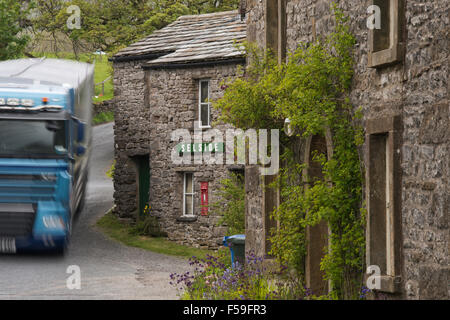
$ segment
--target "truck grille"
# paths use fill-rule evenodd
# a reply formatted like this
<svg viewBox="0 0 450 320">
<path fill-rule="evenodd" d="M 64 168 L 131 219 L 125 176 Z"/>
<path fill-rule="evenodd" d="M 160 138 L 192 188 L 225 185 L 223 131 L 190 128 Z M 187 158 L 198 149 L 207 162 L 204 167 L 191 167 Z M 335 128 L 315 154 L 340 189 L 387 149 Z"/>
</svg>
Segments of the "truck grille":
<svg viewBox="0 0 450 320">
<path fill-rule="evenodd" d="M 0 237 L 21 237 L 30 235 L 32 231 L 34 223 L 36 213 L 35 206 L 30 204 L 16 204 L 0 203 Z"/>
<path fill-rule="evenodd" d="M 6 175 L 0 174 L 0 202 L 18 202 L 35 203 L 38 201 L 51 201 L 54 199 L 56 183 L 56 179 L 54 176 L 46 177 L 39 175 Z"/>
</svg>

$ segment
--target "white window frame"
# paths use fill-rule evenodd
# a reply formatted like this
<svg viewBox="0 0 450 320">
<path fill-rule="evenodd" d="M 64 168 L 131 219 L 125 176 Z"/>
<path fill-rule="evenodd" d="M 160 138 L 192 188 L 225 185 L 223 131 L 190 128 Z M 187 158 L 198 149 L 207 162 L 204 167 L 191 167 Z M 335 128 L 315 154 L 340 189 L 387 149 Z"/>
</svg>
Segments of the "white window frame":
<svg viewBox="0 0 450 320">
<path fill-rule="evenodd" d="M 199 85 L 198 110 L 198 114 L 199 128 L 211 128 L 211 111 L 210 94 L 210 80 L 208 79 L 202 79 L 204 80 L 199 80 Z M 202 83 L 207 83 L 208 87 L 208 99 L 207 97 L 208 102 L 207 103 L 203 102 L 202 104 L 201 99 L 201 95 Z M 202 105 L 207 105 L 208 107 L 208 125 L 203 125 L 202 120 Z"/>
<path fill-rule="evenodd" d="M 190 217 L 194 216 L 194 200 L 195 196 L 194 187 L 194 174 L 191 172 L 184 172 L 183 175 L 183 216 L 187 216 Z M 192 209 L 191 207 L 192 214 L 186 214 L 186 196 L 192 196 Z M 188 193 L 186 192 L 187 188 L 187 178 L 186 178 L 188 174 L 192 175 L 192 193 Z"/>
</svg>

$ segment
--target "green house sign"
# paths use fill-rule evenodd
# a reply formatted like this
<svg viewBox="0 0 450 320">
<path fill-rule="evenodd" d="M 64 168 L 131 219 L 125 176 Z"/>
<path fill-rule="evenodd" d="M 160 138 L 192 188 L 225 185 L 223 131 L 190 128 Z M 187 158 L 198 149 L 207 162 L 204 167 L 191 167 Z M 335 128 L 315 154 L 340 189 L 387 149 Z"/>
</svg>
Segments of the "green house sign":
<svg viewBox="0 0 450 320">
<path fill-rule="evenodd" d="M 224 151 L 224 143 L 222 142 L 220 143 L 181 143 L 176 146 L 176 149 L 178 153 L 223 153 Z"/>
</svg>

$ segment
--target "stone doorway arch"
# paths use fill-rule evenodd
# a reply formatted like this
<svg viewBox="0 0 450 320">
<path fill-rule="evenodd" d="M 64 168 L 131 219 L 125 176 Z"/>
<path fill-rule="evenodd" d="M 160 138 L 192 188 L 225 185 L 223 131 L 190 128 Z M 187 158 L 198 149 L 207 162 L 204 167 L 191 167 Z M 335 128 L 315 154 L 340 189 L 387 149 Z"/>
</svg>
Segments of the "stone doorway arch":
<svg viewBox="0 0 450 320">
<path fill-rule="evenodd" d="M 325 254 L 325 249 L 328 245 L 330 231 L 328 224 L 324 221 L 322 221 L 314 226 L 308 226 L 306 232 L 306 246 L 307 252 L 305 264 L 305 274 L 306 286 L 316 295 L 324 295 L 328 293 L 330 289 L 330 285 L 328 281 L 323 280 L 324 276 L 324 272 L 320 270 L 320 263 Z M 315 153 L 324 154 L 328 160 L 332 158 L 333 150 L 331 130 L 327 129 L 324 135 L 313 135 L 308 137 L 306 143 L 305 156 L 304 163 L 307 165 L 303 175 L 303 180 L 307 189 L 316 180 L 323 180 L 322 168 L 321 164 L 313 159 Z"/>
</svg>

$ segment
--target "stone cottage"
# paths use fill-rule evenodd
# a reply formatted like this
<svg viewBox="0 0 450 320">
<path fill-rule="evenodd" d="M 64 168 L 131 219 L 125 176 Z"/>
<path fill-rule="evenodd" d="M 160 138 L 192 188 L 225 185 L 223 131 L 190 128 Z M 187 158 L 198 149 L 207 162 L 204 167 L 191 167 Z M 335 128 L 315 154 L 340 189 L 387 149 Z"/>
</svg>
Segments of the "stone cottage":
<svg viewBox="0 0 450 320">
<path fill-rule="evenodd" d="M 212 248 L 216 247 L 224 234 L 224 227 L 217 227 L 218 217 L 208 206 L 216 200 L 216 193 L 220 180 L 229 176 L 230 171 L 240 168 L 223 164 L 209 164 L 205 161 L 195 162 L 195 156 L 221 156 L 224 144 L 207 137 L 211 130 L 224 130 L 230 126 L 218 123 L 218 112 L 211 107 L 211 102 L 223 95 L 222 81 L 236 77 L 246 58 L 236 45 L 246 39 L 246 25 L 237 11 L 183 16 L 164 28 L 120 51 L 113 58 L 116 103 L 115 116 L 115 160 L 114 187 L 115 211 L 120 217 L 135 219 L 143 213 L 146 204 L 150 203 L 152 212 L 158 217 L 163 230 L 168 234 L 169 239 L 185 244 Z M 193 138 L 180 140 L 176 132 L 183 132 Z M 182 163 L 173 159 L 184 156 Z"/>
<path fill-rule="evenodd" d="M 449 181 L 450 140 L 449 103 L 449 2 L 445 0 L 423 1 L 395 0 L 347 0 L 334 2 L 350 18 L 351 30 L 357 40 L 355 55 L 355 71 L 351 93 L 351 102 L 356 107 L 362 106 L 366 137 L 363 160 L 366 174 L 365 192 L 367 211 L 366 246 L 366 265 L 378 265 L 381 269 L 381 292 L 391 299 L 449 299 L 449 200 L 450 196 Z M 289 51 L 294 50 L 300 42 L 311 42 L 315 37 L 329 32 L 334 24 L 330 9 L 331 0 L 246 0 L 247 39 L 278 53 L 279 61 L 283 61 Z M 260 178 L 256 167 L 248 166 L 246 170 L 247 213 L 246 250 L 256 250 L 261 257 L 268 254 L 270 245 L 268 241 L 269 229 L 277 226 L 269 217 L 270 213 L 278 204 L 279 198 L 275 191 L 262 189 L 273 177 Z M 308 237 L 308 256 L 305 268 L 307 285 L 325 293 L 329 289 L 322 279 L 318 267 L 321 257 L 318 253 L 326 243 L 320 242 L 321 236 L 327 233 L 327 228 L 319 225 L 315 230 L 310 230 Z M 301 154 L 298 161 L 308 162 L 311 151 L 315 150 L 330 155 L 330 137 L 312 137 L 301 141 Z M 368 8 L 377 4 L 381 15 L 381 29 L 369 30 L 367 20 L 374 11 Z"/>
</svg>

